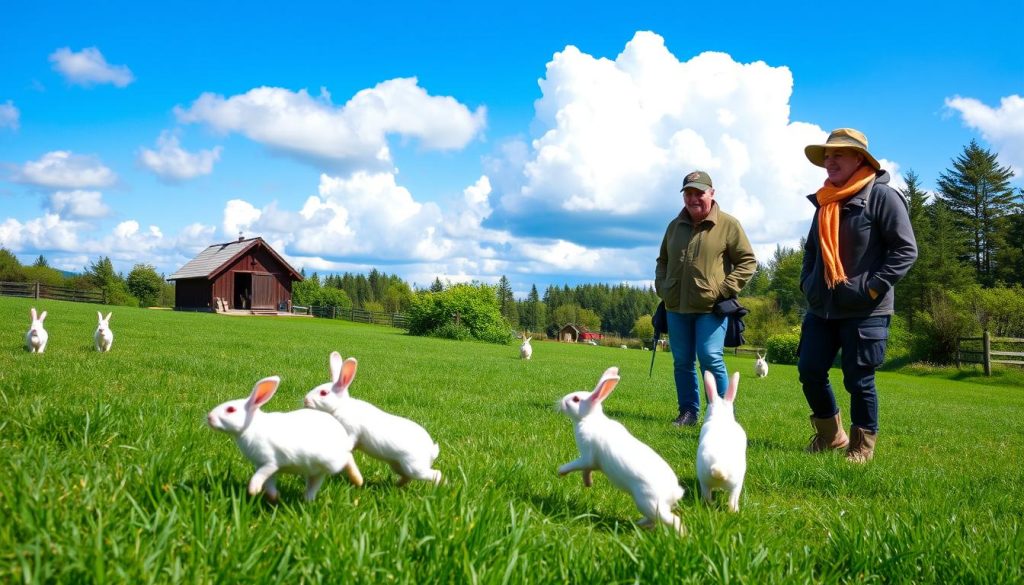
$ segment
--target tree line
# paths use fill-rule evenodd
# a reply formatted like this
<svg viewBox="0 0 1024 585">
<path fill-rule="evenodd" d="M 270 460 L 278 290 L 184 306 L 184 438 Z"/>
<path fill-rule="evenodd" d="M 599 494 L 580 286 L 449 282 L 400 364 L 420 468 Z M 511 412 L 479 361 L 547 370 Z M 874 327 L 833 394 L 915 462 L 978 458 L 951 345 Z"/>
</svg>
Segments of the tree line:
<svg viewBox="0 0 1024 585">
<path fill-rule="evenodd" d="M 174 305 L 174 286 L 166 281 L 164 275 L 157 272 L 152 265 L 141 263 L 135 265 L 127 275 L 117 272 L 108 256 L 102 256 L 92 263 L 81 273 L 71 273 L 52 268 L 42 254 L 30 265 L 23 265 L 10 250 L 0 246 L 0 282 L 37 282 L 50 286 L 71 288 L 76 290 L 104 292 L 107 304 L 125 306 L 163 306 L 170 307 Z"/>
</svg>

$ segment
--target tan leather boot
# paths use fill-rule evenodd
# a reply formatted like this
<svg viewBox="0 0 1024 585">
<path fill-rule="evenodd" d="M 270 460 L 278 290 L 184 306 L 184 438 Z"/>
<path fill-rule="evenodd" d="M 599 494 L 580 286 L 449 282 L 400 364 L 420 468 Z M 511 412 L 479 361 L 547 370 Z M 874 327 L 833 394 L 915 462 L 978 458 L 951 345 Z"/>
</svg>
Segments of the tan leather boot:
<svg viewBox="0 0 1024 585">
<path fill-rule="evenodd" d="M 839 413 L 829 418 L 815 418 L 811 413 L 810 420 L 816 434 L 811 437 L 809 444 L 806 449 L 806 453 L 814 453 L 829 450 L 846 448 L 849 443 L 849 438 L 844 430 Z"/>
<path fill-rule="evenodd" d="M 851 462 L 858 463 L 866 463 L 872 459 L 875 447 L 877 434 L 856 426 L 851 426 L 850 433 L 850 439 L 846 454 L 846 459 Z"/>
</svg>

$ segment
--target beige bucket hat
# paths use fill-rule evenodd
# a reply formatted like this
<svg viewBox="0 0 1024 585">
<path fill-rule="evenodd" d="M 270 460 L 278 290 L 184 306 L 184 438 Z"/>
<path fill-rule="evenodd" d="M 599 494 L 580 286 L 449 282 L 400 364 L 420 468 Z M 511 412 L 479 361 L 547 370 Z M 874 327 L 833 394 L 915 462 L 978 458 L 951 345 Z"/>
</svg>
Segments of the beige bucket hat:
<svg viewBox="0 0 1024 585">
<path fill-rule="evenodd" d="M 824 144 L 813 144 L 805 147 L 805 154 L 810 162 L 816 166 L 824 167 L 825 148 L 849 148 L 857 151 L 864 155 L 866 162 L 876 170 L 880 170 L 880 165 L 868 150 L 868 139 L 864 134 L 854 128 L 840 128 L 832 131 Z"/>
</svg>

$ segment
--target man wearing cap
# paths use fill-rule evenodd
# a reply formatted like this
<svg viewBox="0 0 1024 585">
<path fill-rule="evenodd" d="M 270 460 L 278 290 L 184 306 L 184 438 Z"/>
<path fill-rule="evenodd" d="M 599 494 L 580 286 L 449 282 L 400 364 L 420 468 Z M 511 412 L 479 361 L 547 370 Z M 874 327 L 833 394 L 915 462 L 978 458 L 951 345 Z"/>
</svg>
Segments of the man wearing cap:
<svg viewBox="0 0 1024 585">
<path fill-rule="evenodd" d="M 801 328 L 798 369 L 803 391 L 812 412 L 810 418 L 814 433 L 806 450 L 811 453 L 845 448 L 847 460 L 862 464 L 873 457 L 878 429 L 878 406 L 874 371 L 883 363 L 894 300 L 893 286 L 908 273 L 918 254 L 906 202 L 900 193 L 888 186 L 889 175 L 868 150 L 868 140 L 862 132 L 849 128 L 834 129 L 824 144 L 808 145 L 804 152 L 812 164 L 826 169 L 827 177 L 822 188 L 807 198 L 817 208 L 805 244 L 800 286 L 809 306 Z M 840 348 L 843 383 L 850 396 L 850 435 L 844 429 L 828 372 Z"/>
<path fill-rule="evenodd" d="M 678 426 L 695 426 L 700 414 L 700 395 L 695 363 L 698 359 L 703 371 L 711 371 L 715 378 L 720 396 L 728 389 L 728 378 L 723 356 L 727 317 L 714 313 L 713 308 L 718 301 L 735 297 L 755 272 L 757 264 L 752 248 L 738 220 L 722 211 L 714 200 L 715 191 L 709 173 L 698 170 L 686 175 L 681 191 L 683 195 L 683 208 L 667 227 L 657 260 L 655 286 L 666 307 L 668 331 L 673 357 L 679 416 L 672 422 Z"/>
</svg>

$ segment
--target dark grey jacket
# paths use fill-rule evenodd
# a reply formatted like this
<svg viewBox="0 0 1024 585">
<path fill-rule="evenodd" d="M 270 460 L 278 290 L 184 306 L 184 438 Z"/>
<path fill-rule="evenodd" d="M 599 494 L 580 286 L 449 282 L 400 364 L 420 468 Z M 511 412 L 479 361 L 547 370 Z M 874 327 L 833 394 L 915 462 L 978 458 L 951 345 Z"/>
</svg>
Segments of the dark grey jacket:
<svg viewBox="0 0 1024 585">
<path fill-rule="evenodd" d="M 818 234 L 819 210 L 815 214 L 806 240 L 800 283 L 800 287 L 808 302 L 810 312 L 822 318 L 857 318 L 892 314 L 894 310 L 893 286 L 905 276 L 917 258 L 917 246 L 905 200 L 897 191 L 888 186 L 889 174 L 885 171 L 878 171 L 873 182 L 845 202 L 840 211 L 839 245 L 841 261 L 849 281 L 830 290 L 826 286 Z M 870 298 L 869 287 L 879 293 L 876 299 Z M 807 196 L 817 209 L 816 194 Z"/>
</svg>

